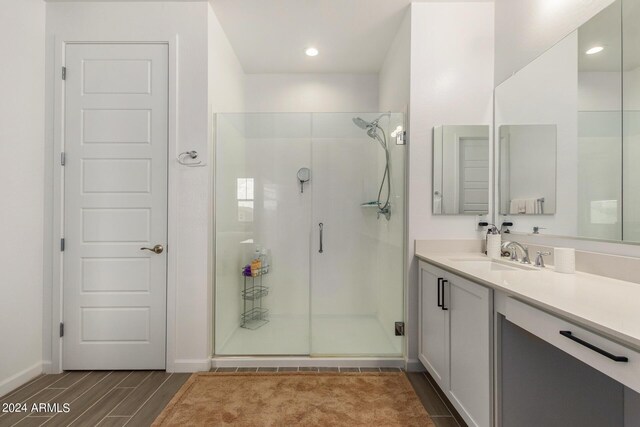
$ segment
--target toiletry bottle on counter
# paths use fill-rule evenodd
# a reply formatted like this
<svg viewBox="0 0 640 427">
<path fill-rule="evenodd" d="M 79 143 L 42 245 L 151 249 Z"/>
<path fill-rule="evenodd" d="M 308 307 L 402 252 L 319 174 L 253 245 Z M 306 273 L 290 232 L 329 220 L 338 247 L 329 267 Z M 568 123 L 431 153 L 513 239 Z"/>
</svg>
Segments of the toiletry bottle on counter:
<svg viewBox="0 0 640 427">
<path fill-rule="evenodd" d="M 487 256 L 492 259 L 500 259 L 501 255 L 501 235 L 499 231 L 495 225 L 492 225 L 487 232 L 486 240 L 486 244 Z"/>
</svg>

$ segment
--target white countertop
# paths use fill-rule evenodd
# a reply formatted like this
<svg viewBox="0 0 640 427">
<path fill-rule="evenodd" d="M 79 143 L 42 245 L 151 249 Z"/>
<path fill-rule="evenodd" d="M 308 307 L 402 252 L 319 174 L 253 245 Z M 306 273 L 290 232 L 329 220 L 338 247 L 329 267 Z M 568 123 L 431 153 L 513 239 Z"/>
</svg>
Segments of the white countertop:
<svg viewBox="0 0 640 427">
<path fill-rule="evenodd" d="M 495 271 L 491 270 L 481 262 L 466 262 L 462 260 L 479 259 L 487 259 L 486 255 L 466 252 L 442 253 L 416 252 L 416 256 L 424 261 L 463 277 L 507 294 L 544 310 L 558 315 L 616 340 L 636 350 L 640 350 L 640 284 L 579 272 L 572 274 L 556 273 L 551 266 L 544 269 Z M 510 265 L 512 261 L 498 261 L 502 264 Z"/>
</svg>

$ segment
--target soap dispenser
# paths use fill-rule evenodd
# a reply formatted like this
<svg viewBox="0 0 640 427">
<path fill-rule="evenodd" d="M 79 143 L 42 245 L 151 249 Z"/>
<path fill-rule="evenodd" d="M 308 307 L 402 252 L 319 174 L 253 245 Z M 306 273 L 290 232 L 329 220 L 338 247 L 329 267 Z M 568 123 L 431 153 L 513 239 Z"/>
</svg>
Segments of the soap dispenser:
<svg viewBox="0 0 640 427">
<path fill-rule="evenodd" d="M 486 244 L 487 256 L 492 259 L 500 259 L 501 255 L 501 235 L 499 230 L 495 225 L 491 224 L 487 232 L 486 239 Z"/>
</svg>

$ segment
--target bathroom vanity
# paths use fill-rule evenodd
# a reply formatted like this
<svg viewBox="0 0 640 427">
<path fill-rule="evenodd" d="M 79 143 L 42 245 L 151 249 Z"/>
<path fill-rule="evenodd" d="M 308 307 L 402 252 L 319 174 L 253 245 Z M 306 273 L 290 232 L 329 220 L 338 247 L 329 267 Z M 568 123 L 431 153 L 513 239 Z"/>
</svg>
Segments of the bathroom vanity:
<svg viewBox="0 0 640 427">
<path fill-rule="evenodd" d="M 627 426 L 640 426 L 640 311 L 636 309 L 640 296 L 640 285 L 585 273 L 565 274 L 555 272 L 553 267 L 538 268 L 509 261 L 492 260 L 479 253 L 462 252 L 447 254 L 418 251 L 420 289 L 419 358 L 469 426 Z"/>
<path fill-rule="evenodd" d="M 431 228 L 450 227 L 451 222 L 443 222 L 439 215 L 477 215 L 476 230 L 485 235 L 488 229 L 502 228 L 504 239 L 544 245 L 536 264 L 544 266 L 542 255 L 552 246 L 582 247 L 582 268 L 635 282 L 628 282 L 581 272 L 566 274 L 513 261 L 493 260 L 481 254 L 484 249 L 458 241 L 417 242 L 419 294 L 418 357 L 468 425 L 517 427 L 538 426 L 640 426 L 640 282 L 637 278 L 639 251 L 619 245 L 602 251 L 585 240 L 640 243 L 640 150 L 640 60 L 636 30 L 640 9 L 640 0 L 616 0 L 495 88 L 492 159 L 487 167 L 487 151 L 478 126 L 440 126 L 434 127 Z M 605 258 L 614 254 L 631 256 L 626 260 Z M 586 259 L 601 267 L 593 269 Z M 518 245 L 526 260 L 524 246 Z"/>
</svg>

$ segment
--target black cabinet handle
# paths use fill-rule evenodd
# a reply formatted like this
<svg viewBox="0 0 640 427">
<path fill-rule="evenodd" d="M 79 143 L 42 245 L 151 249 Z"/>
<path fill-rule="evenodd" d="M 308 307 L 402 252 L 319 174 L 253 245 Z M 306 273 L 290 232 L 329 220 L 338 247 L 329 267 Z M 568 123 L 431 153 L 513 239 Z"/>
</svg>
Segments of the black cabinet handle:
<svg viewBox="0 0 640 427">
<path fill-rule="evenodd" d="M 438 307 L 442 307 L 441 298 L 441 289 L 442 281 L 445 279 L 441 278 L 438 278 L 437 283 L 437 305 Z"/>
<path fill-rule="evenodd" d="M 616 356 L 602 349 L 579 338 L 574 336 L 571 331 L 562 331 L 562 330 L 558 332 L 563 336 L 584 346 L 612 360 L 616 362 L 628 362 L 628 358 L 623 356 Z"/>
<path fill-rule="evenodd" d="M 449 280 L 443 279 L 442 282 L 442 288 L 441 292 L 442 296 L 442 302 L 441 306 L 442 310 L 448 310 L 448 307 L 445 307 L 445 301 L 444 284 L 449 282 L 447 281 Z"/>
</svg>

